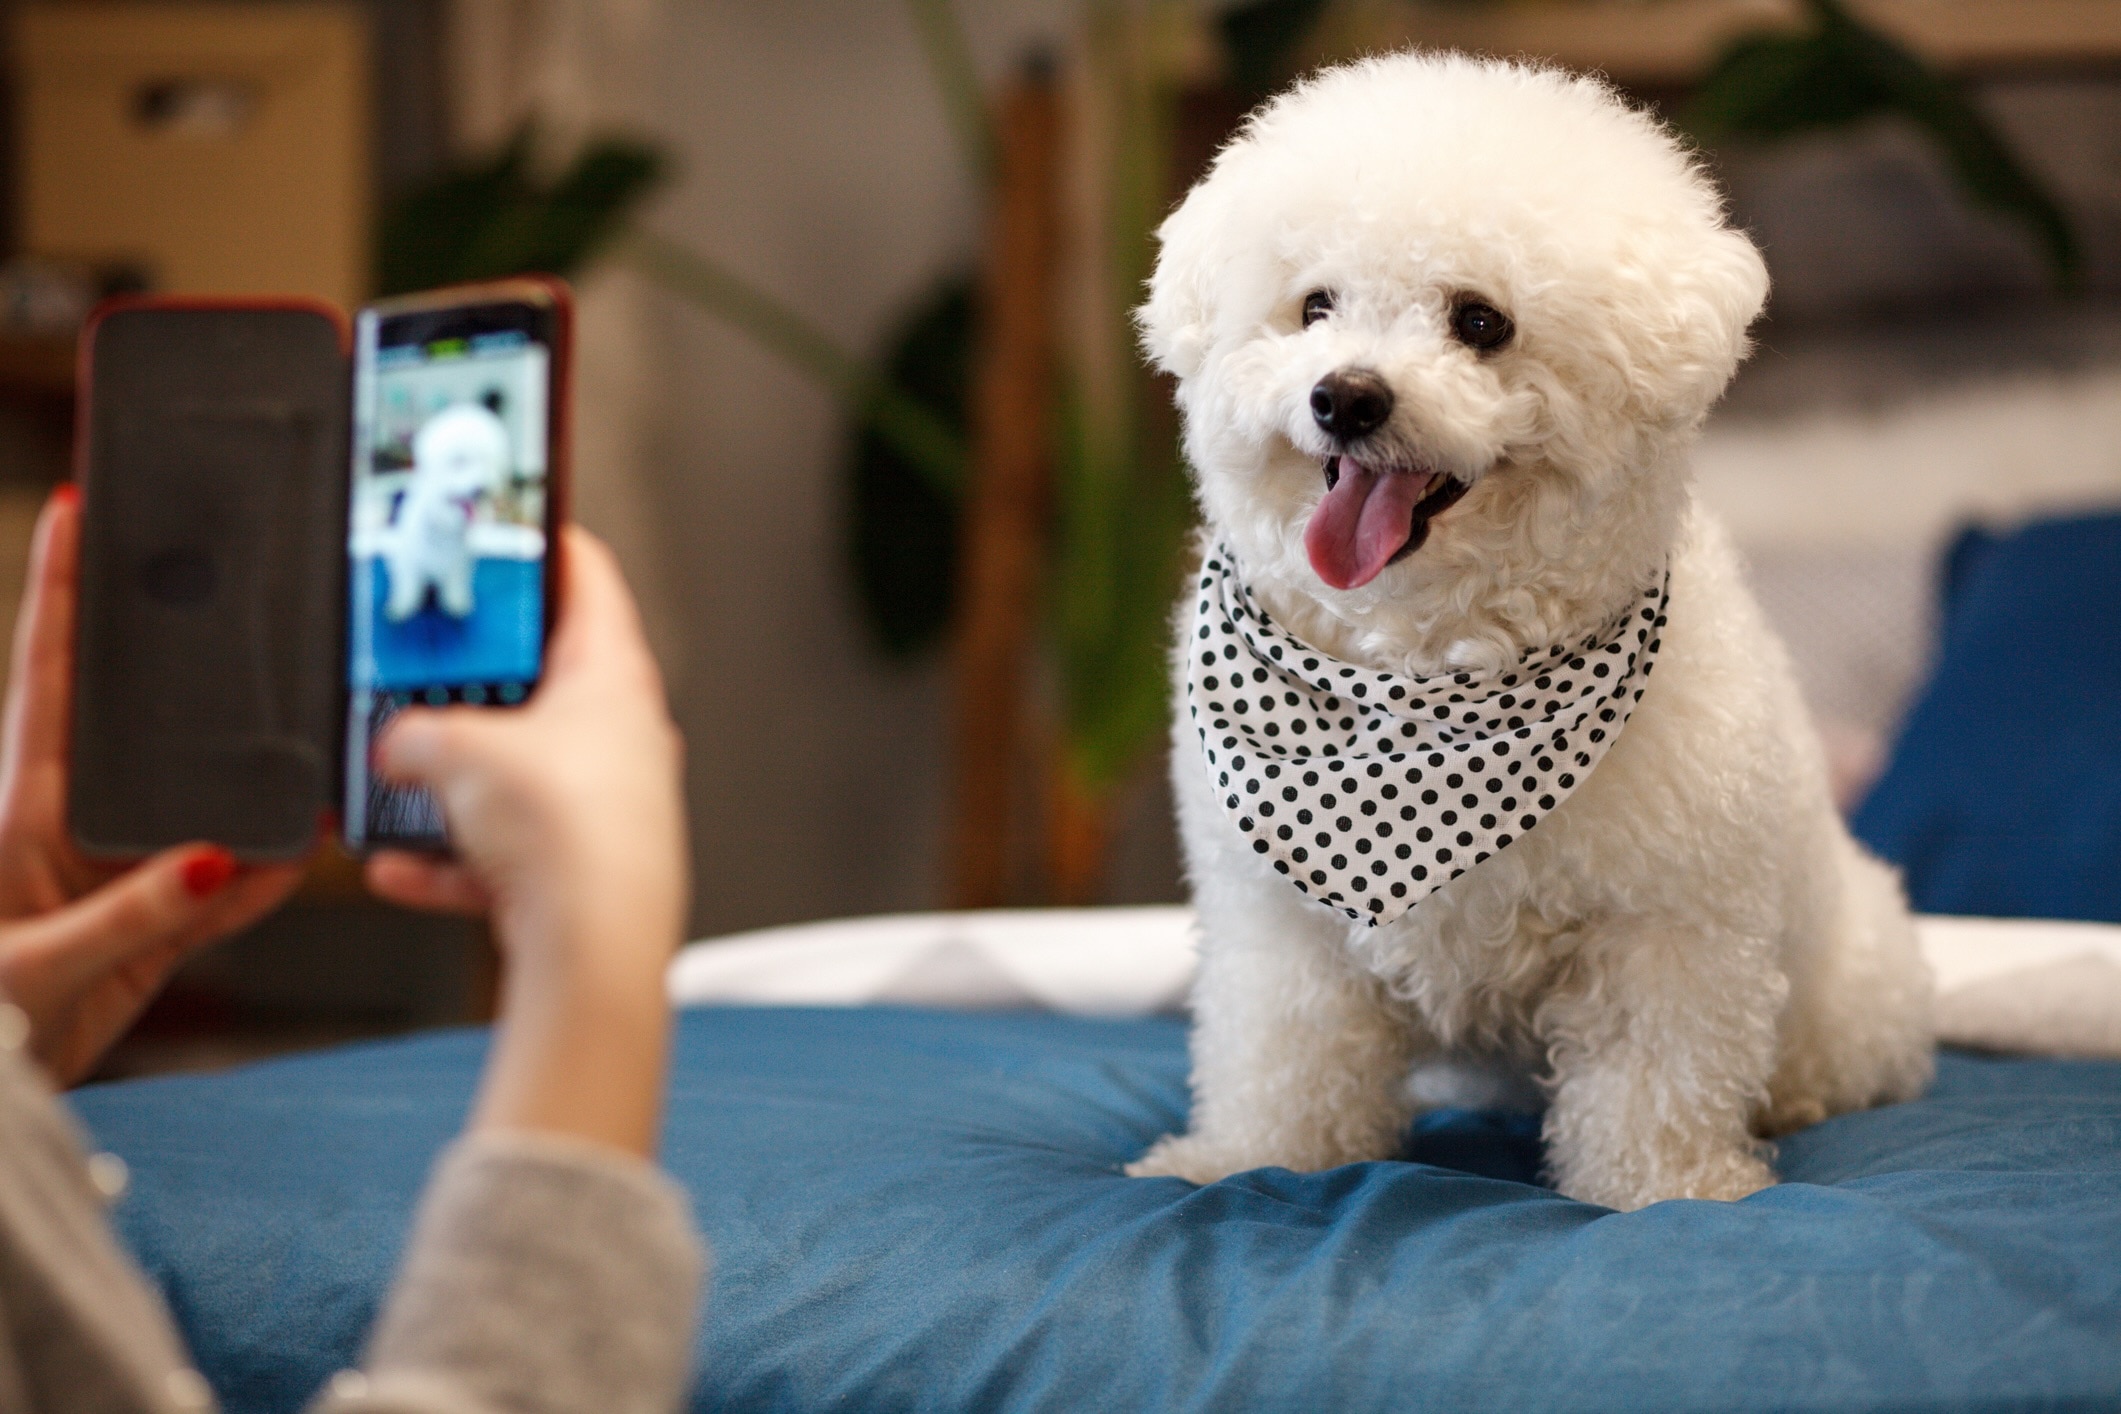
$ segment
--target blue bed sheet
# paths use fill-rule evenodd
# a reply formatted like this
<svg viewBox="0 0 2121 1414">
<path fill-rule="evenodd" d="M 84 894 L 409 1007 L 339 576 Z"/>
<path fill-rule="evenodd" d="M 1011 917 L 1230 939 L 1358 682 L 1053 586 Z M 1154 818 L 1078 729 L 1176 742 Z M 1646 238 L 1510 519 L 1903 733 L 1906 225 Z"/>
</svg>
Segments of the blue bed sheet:
<svg viewBox="0 0 2121 1414">
<path fill-rule="evenodd" d="M 1620 1216 L 1539 1188 L 1536 1123 L 1502 1116 L 1431 1115 L 1410 1138 L 1406 1161 L 1359 1164 L 1312 1176 L 1265 1169 L 1208 1187 L 1121 1178 L 1117 1167 L 1184 1118 L 1183 1024 L 910 1011 L 729 1009 L 687 1012 L 681 1021 L 666 1153 L 717 1253 L 694 1408 L 704 1410 L 1475 1409 L 1607 1410 L 2110 1409 L 2121 1407 L 2121 1065 L 1946 1055 L 1927 1099 L 1817 1125 L 1782 1146 L 1783 1186 L 1734 1205 L 1679 1201 Z M 295 1409 L 328 1374 L 356 1358 L 431 1157 L 460 1125 L 485 1035 L 461 1031 L 316 1055 L 214 1076 L 141 1081 L 78 1092 L 77 1113 L 134 1175 L 116 1218 L 233 1414 Z"/>
</svg>

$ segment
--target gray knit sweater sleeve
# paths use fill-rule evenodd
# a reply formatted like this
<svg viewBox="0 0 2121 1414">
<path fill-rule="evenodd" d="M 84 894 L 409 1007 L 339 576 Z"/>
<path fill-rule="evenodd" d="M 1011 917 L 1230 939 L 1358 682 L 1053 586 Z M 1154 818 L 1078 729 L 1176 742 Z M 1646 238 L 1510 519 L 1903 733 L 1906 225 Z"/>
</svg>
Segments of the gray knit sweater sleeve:
<svg viewBox="0 0 2121 1414">
<path fill-rule="evenodd" d="M 395 1285 L 374 1332 L 363 1369 L 336 1377 L 314 1414 L 566 1414 L 591 1410 L 616 1414 L 669 1414 L 683 1399 L 705 1260 L 683 1192 L 650 1164 L 592 1144 L 526 1134 L 487 1134 L 459 1140 L 437 1164 Z"/>
<path fill-rule="evenodd" d="M 683 1194 L 648 1163 L 600 1146 L 526 1135 L 478 1135 L 459 1141 L 437 1165 L 362 1371 L 343 1373 L 320 1398 L 316 1414 L 667 1414 L 683 1400 L 704 1257 Z M 102 1205 L 123 1186 L 123 1165 L 109 1157 L 85 1158 L 75 1128 L 18 1048 L 26 1025 L 20 1012 L 0 1000 L 0 1414 L 207 1414 L 213 1394 L 189 1363 L 165 1308 L 113 1238 Z"/>
<path fill-rule="evenodd" d="M 203 1414 L 213 1397 L 190 1363 L 161 1302 L 117 1243 L 106 1218 L 105 1201 L 122 1186 L 122 1167 L 106 1156 L 91 1161 L 81 1150 L 74 1124 L 55 1102 L 43 1078 L 18 1050 L 28 1024 L 21 1012 L 0 1000 L 0 1414 L 72 1414 L 73 1410 Z"/>
</svg>

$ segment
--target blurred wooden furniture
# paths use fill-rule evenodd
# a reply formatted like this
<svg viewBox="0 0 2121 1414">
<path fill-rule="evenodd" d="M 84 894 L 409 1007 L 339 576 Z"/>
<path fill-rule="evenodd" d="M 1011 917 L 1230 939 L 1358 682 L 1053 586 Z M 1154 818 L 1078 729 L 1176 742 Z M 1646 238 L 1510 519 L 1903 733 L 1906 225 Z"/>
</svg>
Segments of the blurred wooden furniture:
<svg viewBox="0 0 2121 1414">
<path fill-rule="evenodd" d="M 44 335 L 0 334 L 0 396 L 27 401 L 70 404 L 75 386 L 75 339 L 66 336 Z"/>
<path fill-rule="evenodd" d="M 973 444 L 966 503 L 954 668 L 956 769 L 951 898 L 959 908 L 993 907 L 1003 902 L 1009 877 L 1012 801 L 1027 731 L 1024 691 L 1047 552 L 1046 537 L 1054 440 L 1055 298 L 1059 213 L 1061 111 L 1057 87 L 1048 69 L 1034 66 L 1018 77 L 1001 104 L 996 173 L 973 397 Z"/>
<path fill-rule="evenodd" d="M 367 293 L 370 225 L 369 50 L 365 12 L 351 6 L 186 3 L 42 4 L 14 9 L 12 38 L 19 90 L 20 242 L 29 253 L 135 267 L 157 291 L 311 294 L 351 307 Z"/>
<path fill-rule="evenodd" d="M 1191 516 L 1179 466 L 1173 388 L 1141 363 L 1132 316 L 1152 257 L 1149 230 L 1205 165 L 1243 111 L 1239 100 L 1189 101 L 1187 86 L 1206 77 L 1205 18 L 1162 4 L 1096 9 L 1060 74 L 1027 67 L 999 104 L 998 161 L 984 268 L 985 321 L 975 350 L 970 481 L 962 530 L 952 733 L 956 770 L 948 853 L 952 903 L 965 909 L 1028 901 L 1068 906 L 1103 898 L 1121 795 L 1132 785 L 1104 777 L 1081 741 L 1133 705 L 1125 696 L 1142 672 L 1162 696 L 1162 643 L 1145 664 L 1130 638 L 1137 599 L 1122 600 L 1144 574 L 1155 580 L 1153 618 L 1160 641 L 1169 603 L 1161 571 L 1140 568 L 1163 549 L 1127 538 Z M 1101 690 L 1122 682 L 1119 709 Z M 1055 459 L 1065 457 L 1069 482 L 1057 480 Z M 1172 564 L 1169 593 L 1182 576 Z"/>
<path fill-rule="evenodd" d="M 33 432 L 33 442 L 26 447 L 17 439 L 4 466 L 0 466 L 0 482 L 46 489 L 66 475 L 73 430 L 77 343 L 71 335 L 0 331 L 0 412 L 18 419 Z"/>
<path fill-rule="evenodd" d="M 1401 0 L 1387 5 L 1338 7 L 1306 45 L 1314 62 L 1411 44 L 1551 60 L 1571 68 L 1597 70 L 1630 88 L 1682 87 L 1695 82 L 1733 39 L 1753 31 L 1798 28 L 1806 23 L 1802 0 L 1529 0 L 1523 4 L 1471 5 Z M 2121 4 L 2111 0 L 1848 0 L 1853 10 L 1945 69 L 1962 72 L 2110 64 L 2121 60 Z"/>
</svg>

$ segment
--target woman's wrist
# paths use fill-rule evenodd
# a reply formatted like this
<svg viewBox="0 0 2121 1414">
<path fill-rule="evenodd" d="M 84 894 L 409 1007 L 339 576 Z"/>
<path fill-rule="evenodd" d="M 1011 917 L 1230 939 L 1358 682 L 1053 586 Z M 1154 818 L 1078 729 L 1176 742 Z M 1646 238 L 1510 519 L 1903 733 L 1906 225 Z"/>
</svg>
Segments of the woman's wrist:
<svg viewBox="0 0 2121 1414">
<path fill-rule="evenodd" d="M 668 1048 L 669 1015 L 666 1009 L 638 1008 L 630 1014 L 587 1010 L 570 1006 L 554 1011 L 519 1010 L 498 1022 L 470 1128 L 475 1131 L 523 1131 L 588 1141 L 650 1159 L 657 1149 Z"/>
<path fill-rule="evenodd" d="M 680 941 L 680 922 L 673 908 L 639 901 L 648 890 L 623 903 L 609 897 L 610 892 L 591 906 L 549 893 L 525 901 L 523 906 L 503 905 L 494 918 L 505 974 L 526 994 L 549 990 L 606 1006 L 625 1005 L 640 997 L 662 998 L 666 973 Z"/>
<path fill-rule="evenodd" d="M 610 918 L 592 932 L 572 937 L 553 936 L 548 921 L 537 936 L 505 939 L 501 1012 L 472 1128 L 533 1131 L 594 1141 L 646 1157 L 653 1154 L 659 1128 L 670 1019 L 665 982 L 669 946 L 642 946 L 641 928 L 655 925 L 637 916 Z"/>
</svg>

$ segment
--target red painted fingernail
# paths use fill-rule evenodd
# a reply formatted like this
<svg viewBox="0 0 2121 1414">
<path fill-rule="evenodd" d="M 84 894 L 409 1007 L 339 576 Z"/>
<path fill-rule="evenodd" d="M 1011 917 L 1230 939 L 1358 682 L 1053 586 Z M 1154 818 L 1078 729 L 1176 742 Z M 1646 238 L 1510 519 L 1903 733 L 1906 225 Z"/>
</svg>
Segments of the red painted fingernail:
<svg viewBox="0 0 2121 1414">
<path fill-rule="evenodd" d="M 77 508 L 81 498 L 79 483 L 72 481 L 65 481 L 54 488 L 51 497 L 53 502 Z"/>
<path fill-rule="evenodd" d="M 182 880 L 185 888 L 194 898 L 204 899 L 219 891 L 231 881 L 237 872 L 238 866 L 234 856 L 224 848 L 213 846 L 201 851 L 185 862 L 182 871 Z"/>
</svg>

